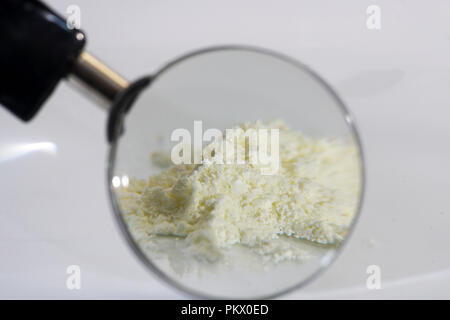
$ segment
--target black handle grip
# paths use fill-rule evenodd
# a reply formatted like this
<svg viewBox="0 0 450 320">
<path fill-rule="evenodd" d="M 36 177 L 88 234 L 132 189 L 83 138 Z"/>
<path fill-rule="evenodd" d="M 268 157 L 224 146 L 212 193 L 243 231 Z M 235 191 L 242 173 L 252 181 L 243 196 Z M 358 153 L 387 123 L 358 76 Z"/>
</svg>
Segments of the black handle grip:
<svg viewBox="0 0 450 320">
<path fill-rule="evenodd" d="M 85 35 L 79 30 L 70 30 L 67 26 L 65 20 L 41 2 L 36 0 L 0 0 L 0 103 L 22 120 L 27 121 L 33 117 L 52 92 L 58 83 L 70 70 L 71 66 L 80 54 L 85 42 Z"/>
</svg>

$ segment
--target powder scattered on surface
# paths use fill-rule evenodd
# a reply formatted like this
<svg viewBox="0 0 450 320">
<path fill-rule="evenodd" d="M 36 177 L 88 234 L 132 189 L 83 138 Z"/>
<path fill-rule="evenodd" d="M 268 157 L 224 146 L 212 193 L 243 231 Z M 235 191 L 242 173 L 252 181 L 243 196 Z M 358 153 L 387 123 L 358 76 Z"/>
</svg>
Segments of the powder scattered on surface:
<svg viewBox="0 0 450 320">
<path fill-rule="evenodd" d="M 301 251 L 295 250 L 292 242 L 304 240 L 312 244 L 337 245 L 345 238 L 356 211 L 360 189 L 360 167 L 358 150 L 355 144 L 337 139 L 309 137 L 292 130 L 281 120 L 266 122 L 249 122 L 238 126 L 244 130 L 251 128 L 279 129 L 279 171 L 273 175 L 262 175 L 259 165 L 250 163 L 246 152 L 245 139 L 238 139 L 237 152 L 242 152 L 247 161 L 243 164 L 219 164 L 214 160 L 221 156 L 221 149 L 215 145 L 213 154 L 200 165 L 173 165 L 146 179 L 131 178 L 128 187 L 122 187 L 119 193 L 119 202 L 132 235 L 141 245 L 158 236 L 181 237 L 195 257 L 212 261 L 219 259 L 222 251 L 237 246 L 242 246 L 261 256 L 265 256 L 276 262 L 303 258 Z M 277 241 L 283 238 L 289 238 L 289 244 Z M 168 159 L 158 153 L 156 160 Z"/>
</svg>

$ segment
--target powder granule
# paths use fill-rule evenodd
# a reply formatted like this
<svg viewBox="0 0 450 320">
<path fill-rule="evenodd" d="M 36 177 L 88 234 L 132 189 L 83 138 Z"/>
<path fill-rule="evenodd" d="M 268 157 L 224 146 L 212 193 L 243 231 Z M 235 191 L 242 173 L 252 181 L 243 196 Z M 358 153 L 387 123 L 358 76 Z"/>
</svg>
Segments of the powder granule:
<svg viewBox="0 0 450 320">
<path fill-rule="evenodd" d="M 259 121 L 245 123 L 239 126 L 244 131 L 249 128 L 279 129 L 279 171 L 271 176 L 262 174 L 259 165 L 247 161 L 243 164 L 219 164 L 214 160 L 221 155 L 221 150 L 217 145 L 214 155 L 199 165 L 174 165 L 145 180 L 130 179 L 129 186 L 120 190 L 119 201 L 126 221 L 134 237 L 141 242 L 150 241 L 152 236 L 172 236 L 183 237 L 194 255 L 211 261 L 220 256 L 220 250 L 239 245 L 247 247 L 260 255 L 271 254 L 278 261 L 296 258 L 291 246 L 270 246 L 271 241 L 284 237 L 302 239 L 321 244 L 336 244 L 343 240 L 355 214 L 359 198 L 360 180 L 360 167 L 358 151 L 354 144 L 335 139 L 309 137 L 291 130 L 282 122 L 278 120 L 264 123 Z M 237 152 L 246 152 L 246 145 L 237 145 Z M 245 138 L 237 141 L 245 144 Z"/>
</svg>

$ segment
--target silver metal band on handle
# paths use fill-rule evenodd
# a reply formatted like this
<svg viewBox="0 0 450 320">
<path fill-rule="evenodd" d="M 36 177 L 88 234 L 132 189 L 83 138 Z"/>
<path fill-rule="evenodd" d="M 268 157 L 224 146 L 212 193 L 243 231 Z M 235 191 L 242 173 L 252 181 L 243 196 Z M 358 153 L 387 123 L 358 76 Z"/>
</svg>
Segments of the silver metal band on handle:
<svg viewBox="0 0 450 320">
<path fill-rule="evenodd" d="M 70 82 L 75 85 L 76 88 L 82 91 L 83 95 L 87 96 L 105 109 L 109 109 L 112 101 L 124 90 L 129 86 L 129 82 L 116 72 L 107 66 L 88 52 L 82 52 L 75 63 L 69 77 Z"/>
</svg>

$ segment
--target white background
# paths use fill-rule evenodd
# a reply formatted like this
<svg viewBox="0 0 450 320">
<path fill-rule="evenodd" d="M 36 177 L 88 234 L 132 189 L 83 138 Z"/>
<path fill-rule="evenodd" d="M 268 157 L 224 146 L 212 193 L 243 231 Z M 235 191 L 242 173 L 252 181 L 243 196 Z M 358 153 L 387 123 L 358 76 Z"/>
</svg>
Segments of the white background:
<svg viewBox="0 0 450 320">
<path fill-rule="evenodd" d="M 362 137 L 367 167 L 367 186 L 363 211 L 355 231 L 346 248 L 329 270 L 308 286 L 282 298 L 450 298 L 450 26 L 448 1 L 380 1 L 373 0 L 343 1 L 223 1 L 111 0 L 81 1 L 51 0 L 50 4 L 63 14 L 70 3 L 81 7 L 81 25 L 88 35 L 88 49 L 130 79 L 152 72 L 169 60 L 192 49 L 218 44 L 246 44 L 266 47 L 290 55 L 315 69 L 336 89 L 355 116 Z M 0 166 L 0 298 L 181 298 L 186 297 L 164 284 L 146 271 L 129 250 L 115 226 L 106 193 L 105 168 L 107 148 L 105 133 L 106 113 L 63 83 L 58 88 L 45 107 L 31 123 L 25 125 L 4 110 L 0 110 L 0 152 L 3 156 Z M 32 152 L 10 161 L 5 158 L 13 146 L 38 142 L 54 142 L 57 152 Z M 66 287 L 66 268 L 74 263 L 82 269 L 82 289 L 70 291 Z M 373 264 L 380 266 L 382 274 L 382 290 L 366 289 L 366 267 Z M 368 30 L 366 9 L 371 3 L 381 7 L 381 30 Z"/>
</svg>

